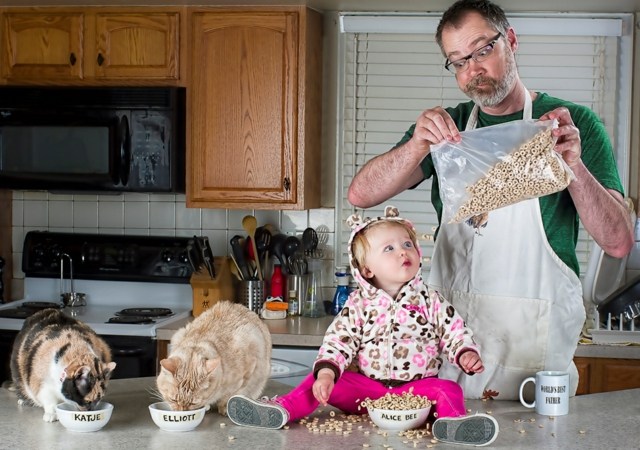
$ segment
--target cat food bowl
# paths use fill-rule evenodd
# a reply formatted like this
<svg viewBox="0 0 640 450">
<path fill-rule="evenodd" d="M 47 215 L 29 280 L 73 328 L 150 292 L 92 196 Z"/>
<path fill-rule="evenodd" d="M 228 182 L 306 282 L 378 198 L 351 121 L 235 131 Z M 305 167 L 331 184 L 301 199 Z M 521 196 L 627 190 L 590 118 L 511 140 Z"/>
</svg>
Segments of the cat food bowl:
<svg viewBox="0 0 640 450">
<path fill-rule="evenodd" d="M 113 405 L 106 402 L 100 402 L 94 410 L 90 411 L 85 411 L 79 410 L 75 404 L 65 402 L 57 405 L 56 410 L 57 417 L 60 423 L 68 430 L 76 432 L 92 432 L 97 431 L 104 427 L 109 421 L 111 417 L 113 409 Z"/>
<path fill-rule="evenodd" d="M 395 410 L 368 408 L 368 413 L 372 421 L 381 429 L 387 430 L 402 431 L 418 428 L 424 425 L 430 412 L 431 406 L 425 408 L 404 410 Z"/>
<path fill-rule="evenodd" d="M 153 404 L 149 405 L 149 410 L 154 423 L 161 429 L 167 431 L 190 431 L 196 428 L 202 421 L 206 411 L 206 407 L 188 411 L 173 411 L 167 402 L 158 402 Z"/>
</svg>

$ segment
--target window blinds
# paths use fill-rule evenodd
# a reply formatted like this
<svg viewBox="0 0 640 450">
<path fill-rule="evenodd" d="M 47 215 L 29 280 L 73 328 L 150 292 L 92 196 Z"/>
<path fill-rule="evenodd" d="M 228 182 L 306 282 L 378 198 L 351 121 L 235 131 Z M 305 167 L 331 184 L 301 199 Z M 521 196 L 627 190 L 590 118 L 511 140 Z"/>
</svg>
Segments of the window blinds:
<svg viewBox="0 0 640 450">
<path fill-rule="evenodd" d="M 347 190 L 353 176 L 368 160 L 392 148 L 424 109 L 437 105 L 452 106 L 468 99 L 458 88 L 453 76 L 443 68 L 444 60 L 434 38 L 435 28 L 440 16 L 371 16 L 355 14 L 342 16 L 341 52 L 342 78 L 340 82 L 341 106 L 337 155 L 336 236 L 336 265 L 348 264 L 346 252 L 349 231 L 343 221 L 354 212 L 368 217 L 381 214 L 385 205 L 393 204 L 416 226 L 425 258 L 424 271 L 426 276 L 429 270 L 428 257 L 434 252 L 431 237 L 437 225 L 436 214 L 430 202 L 431 180 L 427 180 L 414 190 L 406 191 L 375 208 L 364 211 L 353 207 L 346 199 Z M 521 78 L 528 88 L 588 106 L 601 117 L 612 139 L 623 184 L 627 188 L 630 134 L 629 129 L 633 24 L 632 15 L 581 15 L 547 18 L 540 14 L 523 15 L 509 18 L 519 37 L 519 47 L 516 56 Z M 578 252 L 581 269 L 585 269 L 589 254 L 590 237 L 581 229 Z M 562 20 L 562 27 L 550 26 L 549 20 Z M 519 32 L 519 23 L 525 31 Z"/>
</svg>

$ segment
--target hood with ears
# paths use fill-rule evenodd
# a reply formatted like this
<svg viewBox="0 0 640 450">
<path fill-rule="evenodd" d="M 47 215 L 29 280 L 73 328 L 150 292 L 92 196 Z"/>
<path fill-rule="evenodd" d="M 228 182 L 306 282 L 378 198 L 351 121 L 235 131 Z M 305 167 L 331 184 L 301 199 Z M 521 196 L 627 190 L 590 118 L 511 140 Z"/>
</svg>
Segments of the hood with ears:
<svg viewBox="0 0 640 450">
<path fill-rule="evenodd" d="M 371 224 L 383 221 L 403 223 L 417 235 L 415 228 L 411 222 L 403 218 L 399 217 L 399 212 L 396 207 L 389 205 L 385 207 L 384 216 L 362 218 L 359 214 L 354 214 L 345 220 L 351 231 L 350 237 L 348 243 L 348 253 L 350 266 L 352 275 L 363 291 L 363 295 L 374 296 L 378 288 L 370 284 L 368 280 L 363 277 L 358 268 L 355 260 L 352 247 L 354 238 L 357 234 L 364 231 Z M 412 283 L 418 282 L 422 282 L 421 272 L 422 268 L 422 264 L 420 263 L 417 274 Z M 413 243 L 417 250 L 421 261 L 422 253 L 416 237 Z"/>
</svg>

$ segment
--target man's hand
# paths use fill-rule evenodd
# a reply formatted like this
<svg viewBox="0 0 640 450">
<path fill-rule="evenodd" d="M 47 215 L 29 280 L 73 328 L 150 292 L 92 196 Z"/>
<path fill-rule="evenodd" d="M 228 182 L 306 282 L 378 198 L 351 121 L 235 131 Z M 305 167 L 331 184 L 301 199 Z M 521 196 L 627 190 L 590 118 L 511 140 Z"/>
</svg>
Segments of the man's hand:
<svg viewBox="0 0 640 450">
<path fill-rule="evenodd" d="M 441 107 L 436 107 L 423 111 L 417 120 L 411 143 L 425 153 L 429 152 L 431 146 L 445 140 L 452 142 L 459 142 L 461 139 L 458 128 L 449 114 Z"/>
<path fill-rule="evenodd" d="M 558 119 L 558 128 L 552 130 L 552 135 L 557 138 L 555 149 L 562 157 L 565 162 L 569 167 L 573 167 L 580 162 L 581 154 L 581 143 L 579 130 L 574 124 L 568 109 L 564 107 L 560 107 L 540 117 L 540 120 L 549 120 Z"/>
</svg>

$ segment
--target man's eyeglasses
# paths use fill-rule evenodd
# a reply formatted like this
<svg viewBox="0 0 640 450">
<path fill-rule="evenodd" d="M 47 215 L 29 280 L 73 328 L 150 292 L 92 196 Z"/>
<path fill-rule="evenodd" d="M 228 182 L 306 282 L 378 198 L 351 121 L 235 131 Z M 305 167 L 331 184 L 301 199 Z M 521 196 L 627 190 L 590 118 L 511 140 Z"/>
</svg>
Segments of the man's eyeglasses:
<svg viewBox="0 0 640 450">
<path fill-rule="evenodd" d="M 465 71 L 469 68 L 469 60 L 472 59 L 477 62 L 482 62 L 492 55 L 495 46 L 502 34 L 503 33 L 498 33 L 489 43 L 475 50 L 469 55 L 453 61 L 446 60 L 444 67 L 449 71 L 455 74 L 461 73 Z"/>
</svg>

